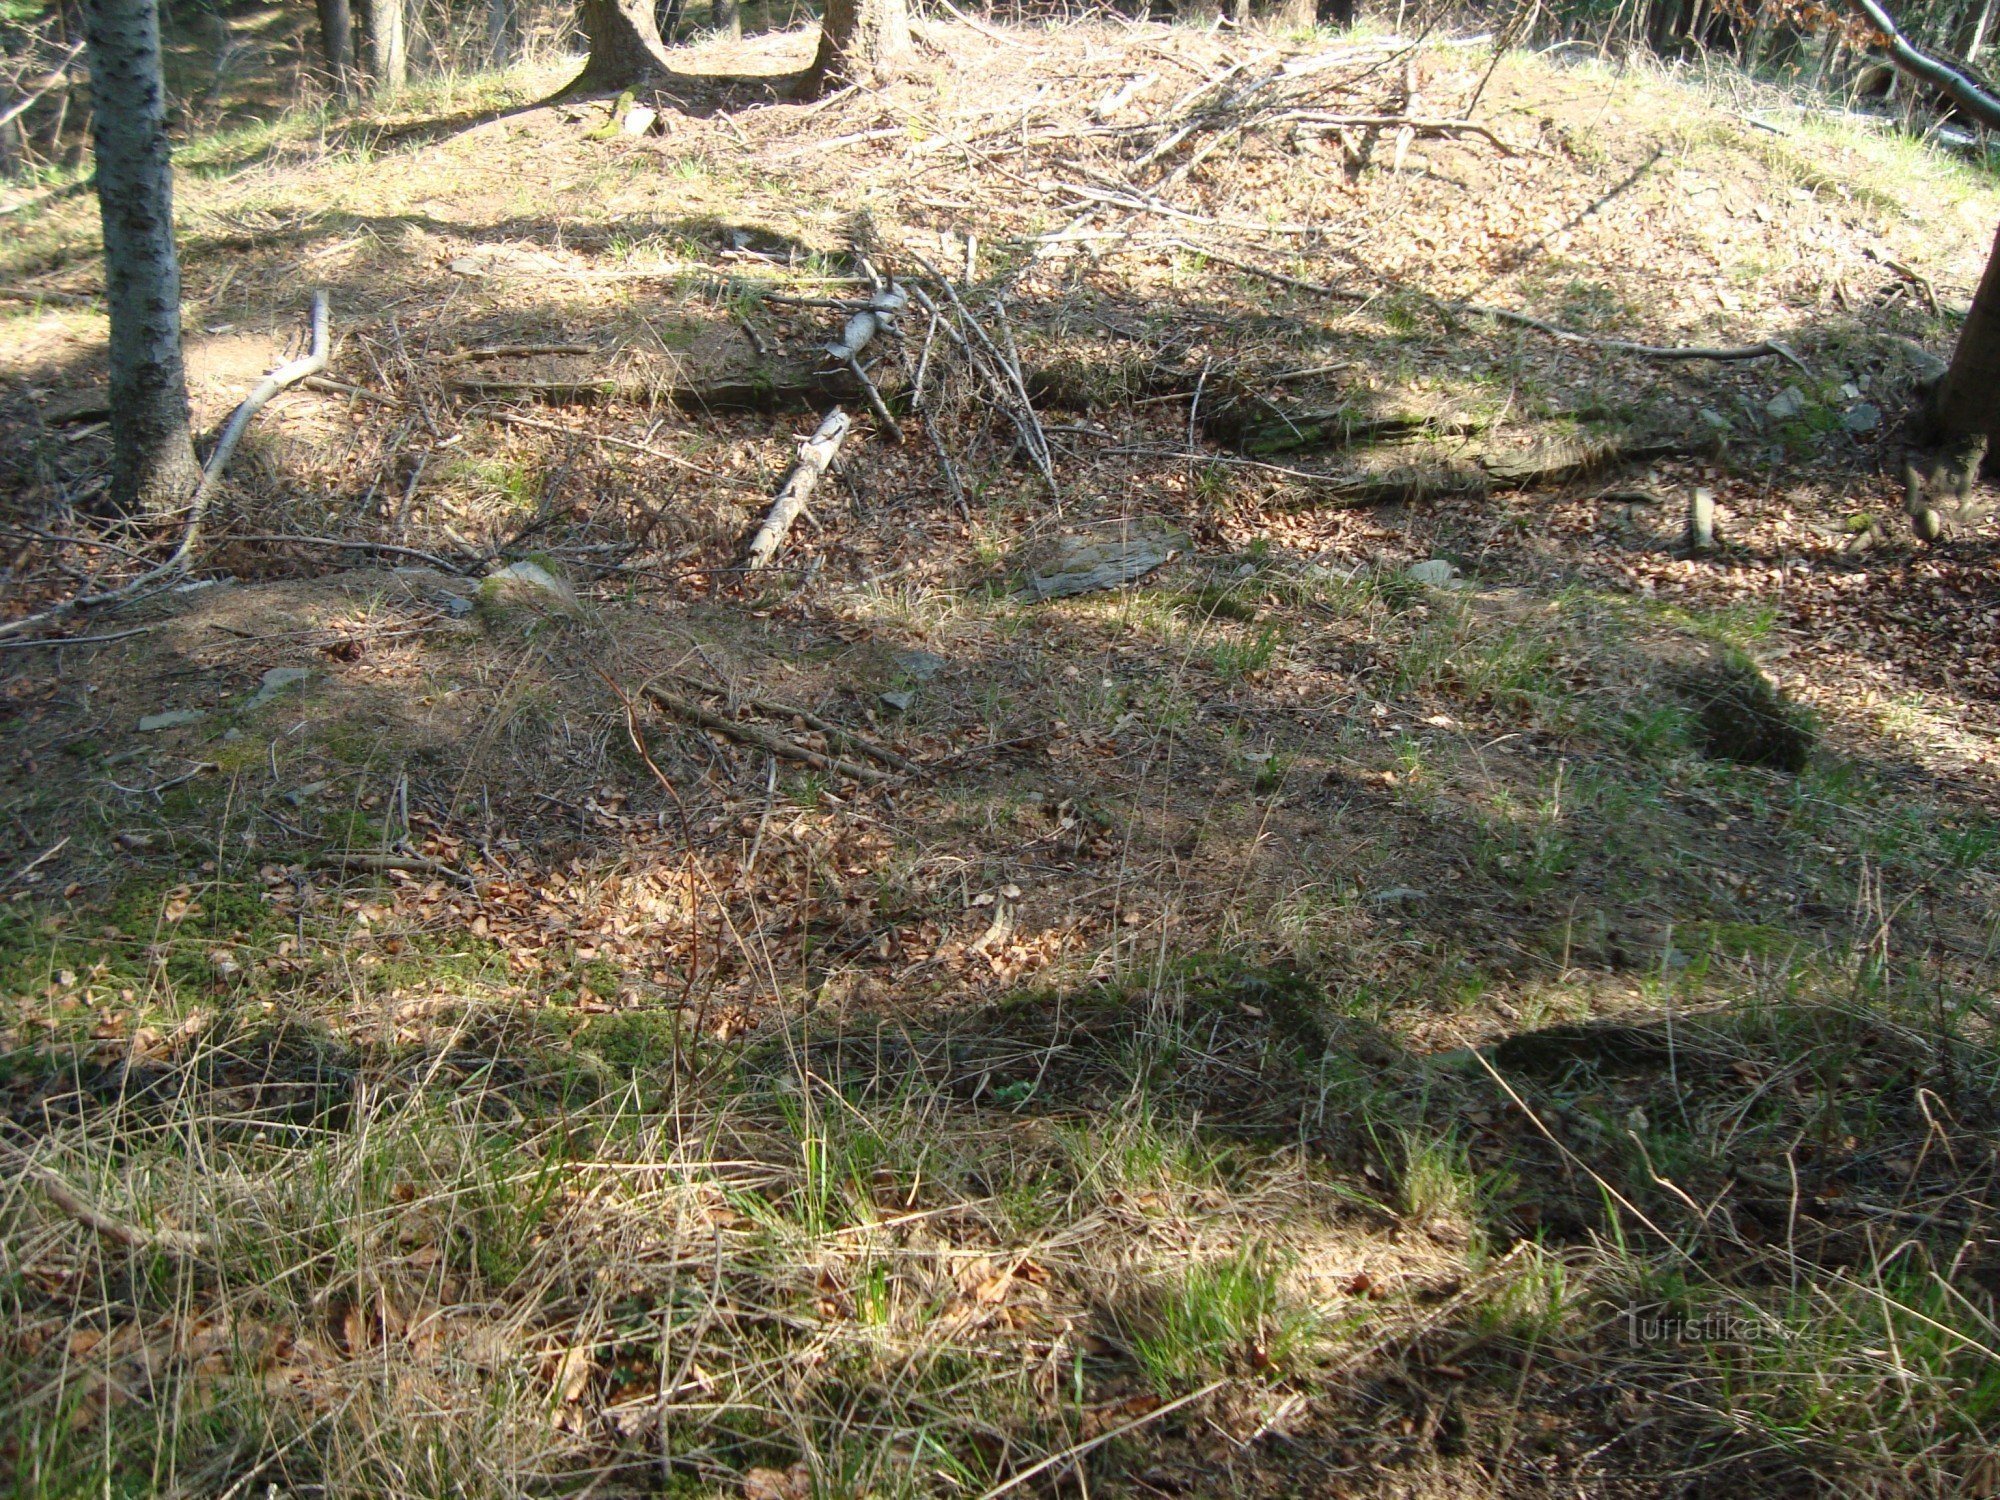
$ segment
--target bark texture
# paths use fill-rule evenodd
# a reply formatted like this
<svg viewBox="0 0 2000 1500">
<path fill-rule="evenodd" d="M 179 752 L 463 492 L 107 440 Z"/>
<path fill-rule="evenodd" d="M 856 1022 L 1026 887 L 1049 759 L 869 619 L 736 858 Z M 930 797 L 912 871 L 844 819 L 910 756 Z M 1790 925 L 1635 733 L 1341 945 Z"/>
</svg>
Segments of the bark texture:
<svg viewBox="0 0 2000 1500">
<path fill-rule="evenodd" d="M 581 20 L 588 42 L 588 57 L 583 72 L 564 90 L 565 94 L 612 92 L 641 86 L 663 78 L 670 72 L 651 3 L 646 0 L 581 0 Z"/>
<path fill-rule="evenodd" d="M 1960 442 L 1985 437 L 1988 456 L 2000 455 L 2000 234 L 1996 234 L 1994 246 L 1950 365 L 1937 390 L 1934 409 L 1935 423 L 1943 439 Z"/>
<path fill-rule="evenodd" d="M 154 0 L 91 0 L 85 15 L 93 97 L 92 129 L 105 254 L 106 299 L 108 306 L 114 504 L 129 509 L 160 511 L 179 507 L 193 493 L 201 475 L 193 451 L 181 345 L 180 278 L 173 236 L 171 165 L 166 129 L 158 21 Z"/>
<path fill-rule="evenodd" d="M 344 99 L 352 97 L 355 91 L 352 37 L 352 18 L 349 0 L 315 0 L 321 36 L 322 56 L 330 84 L 338 96 Z"/>
<path fill-rule="evenodd" d="M 408 83 L 408 56 L 406 22 L 406 0 L 362 0 L 369 53 L 369 69 L 372 87 L 378 91 L 403 89 Z"/>
<path fill-rule="evenodd" d="M 802 98 L 815 98 L 829 89 L 853 83 L 868 84 L 885 82 L 896 73 L 911 49 L 911 41 L 906 0 L 826 0 L 817 55 L 799 91 Z"/>
</svg>

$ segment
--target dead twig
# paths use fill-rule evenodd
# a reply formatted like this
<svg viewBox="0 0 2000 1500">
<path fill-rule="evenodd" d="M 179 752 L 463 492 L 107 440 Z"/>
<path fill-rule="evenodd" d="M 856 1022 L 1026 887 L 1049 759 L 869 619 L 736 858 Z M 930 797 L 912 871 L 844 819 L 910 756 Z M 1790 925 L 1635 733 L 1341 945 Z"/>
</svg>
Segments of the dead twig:
<svg viewBox="0 0 2000 1500">
<path fill-rule="evenodd" d="M 1656 346 L 1569 330 L 1523 313 L 1477 304 L 1438 302 L 1440 309 L 1450 313 L 1490 318 L 1543 333 L 1558 340 L 1661 361 L 1737 361 L 1773 357 L 1781 358 L 1810 376 L 1811 371 L 1797 353 L 1784 343 L 1773 339 L 1745 346 Z"/>
<path fill-rule="evenodd" d="M 426 874 L 449 880 L 467 888 L 476 888 L 472 875 L 425 856 L 357 851 L 331 851 L 316 856 L 308 862 L 311 868 L 344 870 L 355 869 L 376 873 L 395 873 Z"/>
<path fill-rule="evenodd" d="M 644 695 L 676 717 L 778 756 L 871 785 L 886 784 L 894 779 L 889 774 L 844 758 L 824 754 L 799 745 L 760 726 L 733 720 L 649 683 L 642 690 Z"/>
<path fill-rule="evenodd" d="M 436 554 L 403 545 L 362 540 L 287 534 L 234 534 L 227 540 L 248 543 L 305 545 L 347 550 L 365 551 L 412 558 L 429 564 L 448 574 L 465 575 L 480 564 L 483 559 L 467 563 L 456 563 Z"/>
<path fill-rule="evenodd" d="M 597 355 L 605 352 L 593 346 L 576 344 L 525 344 L 494 346 L 459 350 L 439 357 L 437 363 L 445 366 L 498 358 L 544 356 L 582 356 Z"/>
<path fill-rule="evenodd" d="M 57 1173 L 34 1162 L 26 1153 L 10 1142 L 0 1141 L 0 1154 L 13 1162 L 23 1179 L 34 1184 L 66 1215 L 104 1238 L 131 1249 L 157 1251 L 187 1259 L 213 1253 L 217 1248 L 216 1241 L 207 1235 L 175 1228 L 146 1228 L 120 1218 L 86 1199 Z"/>
</svg>

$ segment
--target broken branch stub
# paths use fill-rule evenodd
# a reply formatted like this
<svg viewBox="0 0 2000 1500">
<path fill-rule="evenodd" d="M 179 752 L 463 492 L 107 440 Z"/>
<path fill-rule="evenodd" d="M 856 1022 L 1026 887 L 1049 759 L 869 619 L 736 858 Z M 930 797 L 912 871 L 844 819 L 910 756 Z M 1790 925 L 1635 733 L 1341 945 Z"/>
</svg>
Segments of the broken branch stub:
<svg viewBox="0 0 2000 1500">
<path fill-rule="evenodd" d="M 836 406 L 826 415 L 810 438 L 800 444 L 796 462 L 779 490 L 768 513 L 746 547 L 742 566 L 753 569 L 768 567 L 800 514 L 804 511 L 815 488 L 837 454 L 851 426 L 851 419 L 843 409 Z"/>
</svg>

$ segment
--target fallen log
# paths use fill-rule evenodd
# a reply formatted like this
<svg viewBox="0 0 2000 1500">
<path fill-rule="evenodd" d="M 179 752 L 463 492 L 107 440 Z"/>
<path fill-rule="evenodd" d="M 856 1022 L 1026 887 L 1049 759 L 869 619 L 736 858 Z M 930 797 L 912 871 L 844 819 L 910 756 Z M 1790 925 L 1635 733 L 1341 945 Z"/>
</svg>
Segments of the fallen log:
<svg viewBox="0 0 2000 1500">
<path fill-rule="evenodd" d="M 826 415 L 812 436 L 800 445 L 797 458 L 765 518 L 745 548 L 742 565 L 747 568 L 767 568 L 799 515 L 804 511 L 817 484 L 836 455 L 852 424 L 845 410 L 836 406 Z"/>
</svg>

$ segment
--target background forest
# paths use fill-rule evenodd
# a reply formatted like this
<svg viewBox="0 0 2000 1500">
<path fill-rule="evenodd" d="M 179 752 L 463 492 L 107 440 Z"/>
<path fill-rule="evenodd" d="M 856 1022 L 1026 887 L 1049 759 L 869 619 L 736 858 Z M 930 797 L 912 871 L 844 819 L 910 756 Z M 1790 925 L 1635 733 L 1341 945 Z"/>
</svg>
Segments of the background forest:
<svg viewBox="0 0 2000 1500">
<path fill-rule="evenodd" d="M 2000 1494 L 1999 543 L 1988 455 L 2000 426 L 1993 0 L 1876 10 L 1693 0 L 1159 10 L 785 2 L 0 3 L 0 1483 L 25 1496 L 1594 1496 Z"/>
</svg>

